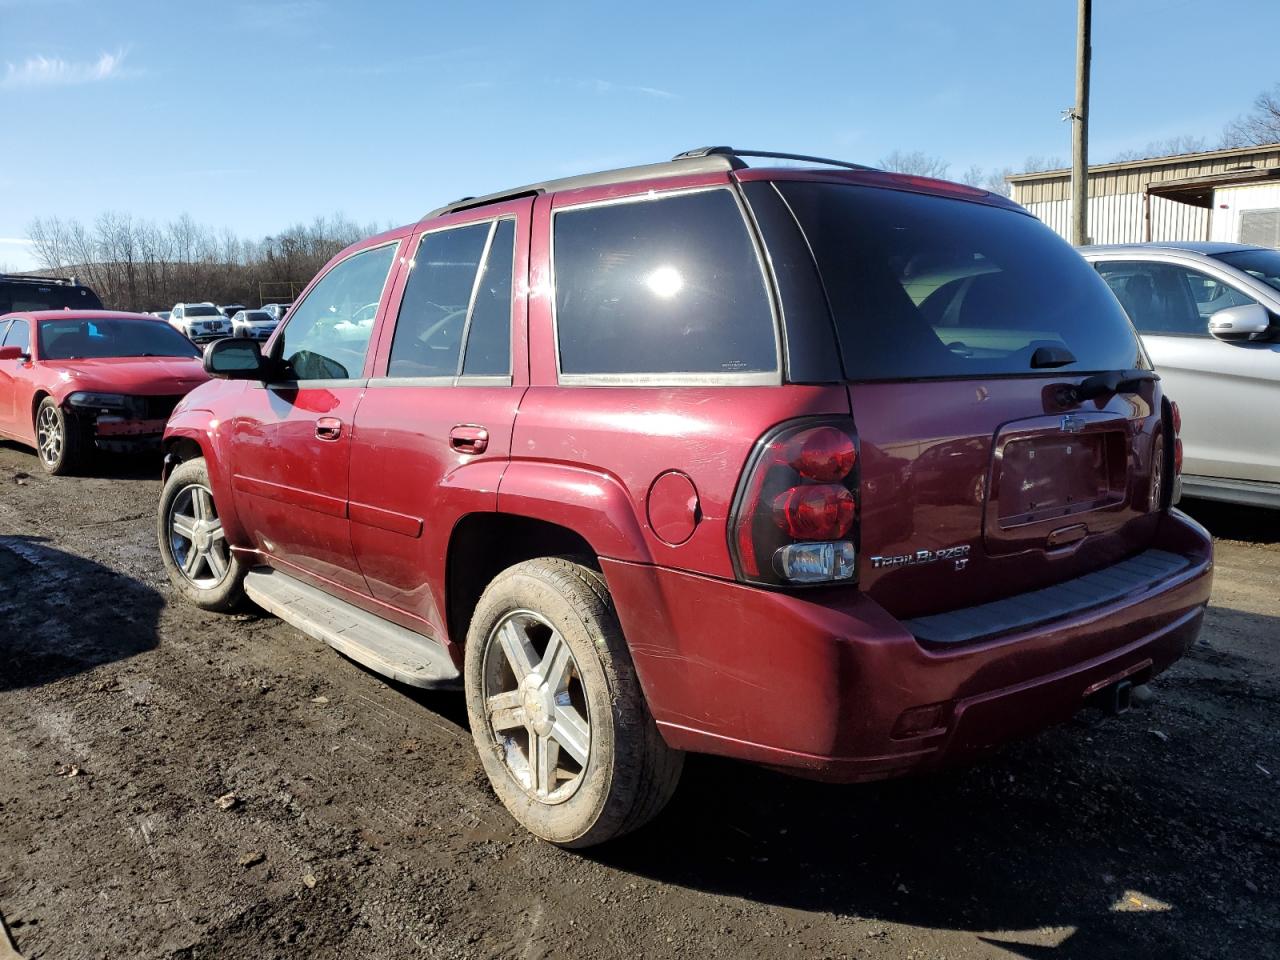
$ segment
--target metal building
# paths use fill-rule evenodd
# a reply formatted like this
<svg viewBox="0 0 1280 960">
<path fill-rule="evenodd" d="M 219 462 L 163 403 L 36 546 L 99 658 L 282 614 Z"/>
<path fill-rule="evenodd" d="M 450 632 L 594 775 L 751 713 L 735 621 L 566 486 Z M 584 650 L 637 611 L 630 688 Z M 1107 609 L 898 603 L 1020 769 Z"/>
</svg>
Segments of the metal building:
<svg viewBox="0 0 1280 960">
<path fill-rule="evenodd" d="M 1208 240 L 1254 243 L 1280 248 L 1280 144 L 1185 154 L 1090 166 L 1088 228 L 1090 243 L 1192 240 Z M 1012 197 L 1065 238 L 1070 238 L 1070 169 L 1011 175 Z"/>
</svg>

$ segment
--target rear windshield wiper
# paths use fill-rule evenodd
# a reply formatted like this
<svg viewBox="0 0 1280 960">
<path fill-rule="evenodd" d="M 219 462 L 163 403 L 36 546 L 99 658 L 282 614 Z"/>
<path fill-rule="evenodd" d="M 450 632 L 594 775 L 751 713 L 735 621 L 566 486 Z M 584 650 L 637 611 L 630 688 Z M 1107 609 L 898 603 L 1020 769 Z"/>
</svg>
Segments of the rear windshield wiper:
<svg viewBox="0 0 1280 960">
<path fill-rule="evenodd" d="M 1130 391 L 1143 381 L 1157 381 L 1161 378 L 1153 370 L 1111 371 L 1090 376 L 1076 386 L 1066 388 L 1066 392 L 1073 402 L 1079 403 L 1102 395 Z"/>
</svg>

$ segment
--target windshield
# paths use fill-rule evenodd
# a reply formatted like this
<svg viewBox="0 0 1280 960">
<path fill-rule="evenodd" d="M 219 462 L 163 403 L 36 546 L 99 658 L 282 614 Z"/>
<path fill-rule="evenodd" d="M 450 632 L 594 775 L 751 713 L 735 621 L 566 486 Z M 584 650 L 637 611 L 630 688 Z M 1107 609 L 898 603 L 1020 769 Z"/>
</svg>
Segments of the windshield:
<svg viewBox="0 0 1280 960">
<path fill-rule="evenodd" d="M 215 307 L 211 306 L 205 306 L 193 305 L 185 308 L 184 314 L 186 318 L 197 317 L 220 317 L 221 315 Z"/>
<path fill-rule="evenodd" d="M 1280 290 L 1280 251 L 1259 249 L 1217 254 L 1214 257 L 1248 274 L 1276 290 Z"/>
<path fill-rule="evenodd" d="M 62 285 L 44 285 L 23 281 L 0 281 L 0 315 L 10 312 L 26 312 L 46 310 L 76 309 L 80 310 L 101 309 L 102 303 L 93 291 L 85 287 Z"/>
<path fill-rule="evenodd" d="M 1049 373 L 1033 367 L 1032 358 L 1040 347 L 1065 348 L 1075 360 L 1055 369 L 1071 374 L 1146 367 L 1147 363 L 1130 322 L 1104 282 L 1071 247 L 1038 220 L 1018 212 L 960 200 L 884 189 L 808 182 L 782 182 L 776 185 L 791 207 L 814 252 L 835 320 L 846 374 L 855 381 Z"/>
<path fill-rule="evenodd" d="M 38 323 L 39 357 L 43 360 L 58 360 L 92 358 L 157 356 L 168 357 L 199 357 L 200 350 L 166 324 L 156 321 L 121 318 L 96 318 L 91 320 L 85 319 L 49 320 Z"/>
</svg>

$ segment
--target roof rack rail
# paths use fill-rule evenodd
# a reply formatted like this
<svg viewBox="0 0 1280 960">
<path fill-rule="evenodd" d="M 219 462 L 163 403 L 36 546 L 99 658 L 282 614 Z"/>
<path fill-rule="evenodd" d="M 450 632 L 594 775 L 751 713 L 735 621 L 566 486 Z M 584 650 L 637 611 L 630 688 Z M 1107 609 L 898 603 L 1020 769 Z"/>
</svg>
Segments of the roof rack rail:
<svg viewBox="0 0 1280 960">
<path fill-rule="evenodd" d="M 51 283 L 56 284 L 79 285 L 76 277 L 59 277 L 29 274 L 0 274 L 0 277 L 7 281 L 21 281 L 35 283 Z"/>
<path fill-rule="evenodd" d="M 734 158 L 742 158 L 746 157 L 793 160 L 858 170 L 877 170 L 878 168 L 862 164 L 823 157 L 782 152 L 744 149 L 739 149 L 727 146 L 712 146 L 692 149 L 676 155 L 673 160 L 677 161 L 686 159 L 719 156 Z"/>
</svg>

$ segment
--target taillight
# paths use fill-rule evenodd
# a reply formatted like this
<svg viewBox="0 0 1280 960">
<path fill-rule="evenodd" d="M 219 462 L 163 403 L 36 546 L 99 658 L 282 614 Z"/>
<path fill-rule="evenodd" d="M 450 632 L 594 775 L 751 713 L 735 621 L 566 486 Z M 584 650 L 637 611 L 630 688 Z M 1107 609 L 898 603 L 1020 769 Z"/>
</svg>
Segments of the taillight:
<svg viewBox="0 0 1280 960">
<path fill-rule="evenodd" d="M 852 580 L 855 575 L 857 511 L 857 444 L 852 422 L 806 420 L 781 425 L 760 440 L 741 480 L 730 523 L 730 542 L 736 571 L 740 579 L 769 585 L 810 584 Z"/>
<path fill-rule="evenodd" d="M 1182 424 L 1180 410 L 1175 402 L 1165 398 L 1163 419 L 1164 430 L 1158 433 L 1153 443 L 1153 457 L 1151 487 L 1151 509 L 1171 506 L 1179 502 L 1181 493 L 1180 475 L 1183 467 L 1183 443 L 1179 435 Z M 1171 443 L 1166 441 L 1165 432 L 1172 438 Z"/>
</svg>

